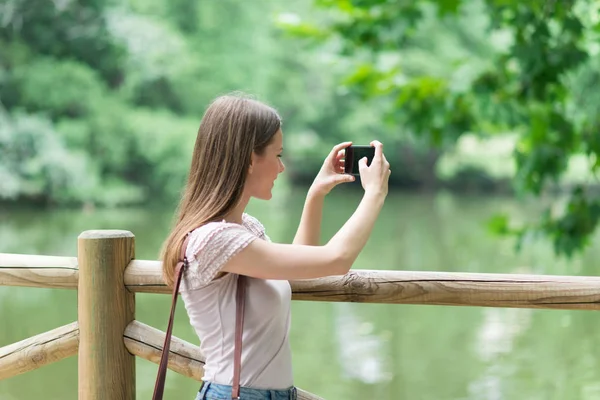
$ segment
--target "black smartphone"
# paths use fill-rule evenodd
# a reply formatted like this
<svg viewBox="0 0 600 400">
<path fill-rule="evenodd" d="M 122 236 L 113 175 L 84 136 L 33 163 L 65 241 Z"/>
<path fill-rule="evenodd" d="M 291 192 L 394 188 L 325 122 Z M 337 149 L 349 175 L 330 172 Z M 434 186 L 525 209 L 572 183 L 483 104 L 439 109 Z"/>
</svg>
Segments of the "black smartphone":
<svg viewBox="0 0 600 400">
<path fill-rule="evenodd" d="M 370 165 L 373 158 L 375 154 L 375 147 L 367 145 L 355 145 L 345 148 L 345 161 L 344 163 L 345 173 L 350 174 L 355 176 L 359 176 L 359 168 L 358 163 L 362 158 L 367 157 L 367 165 Z"/>
</svg>

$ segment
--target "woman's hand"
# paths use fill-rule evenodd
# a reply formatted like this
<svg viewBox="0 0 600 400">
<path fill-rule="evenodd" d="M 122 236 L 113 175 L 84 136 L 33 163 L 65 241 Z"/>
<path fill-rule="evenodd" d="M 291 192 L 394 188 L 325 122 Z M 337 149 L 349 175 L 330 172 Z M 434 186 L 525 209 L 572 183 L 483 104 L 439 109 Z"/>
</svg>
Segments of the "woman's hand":
<svg viewBox="0 0 600 400">
<path fill-rule="evenodd" d="M 383 145 L 377 140 L 371 142 L 371 146 L 375 147 L 375 154 L 371 163 L 368 167 L 367 164 L 367 158 L 365 157 L 359 160 L 359 169 L 362 185 L 366 193 L 373 193 L 385 197 L 388 193 L 388 184 L 390 173 L 391 175 L 390 165 L 383 153 Z"/>
<path fill-rule="evenodd" d="M 355 180 L 354 176 L 344 173 L 344 161 L 345 149 L 350 146 L 353 142 L 343 142 L 333 147 L 333 148 L 326 158 L 309 191 L 309 193 L 316 195 L 325 196 L 336 186 L 342 183 L 351 182 Z"/>
</svg>

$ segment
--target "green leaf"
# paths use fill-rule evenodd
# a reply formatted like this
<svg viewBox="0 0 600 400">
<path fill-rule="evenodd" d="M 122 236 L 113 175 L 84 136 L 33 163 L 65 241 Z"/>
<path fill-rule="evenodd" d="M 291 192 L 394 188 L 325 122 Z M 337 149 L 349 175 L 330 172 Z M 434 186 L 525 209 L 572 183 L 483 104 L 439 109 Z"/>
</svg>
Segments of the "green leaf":
<svg viewBox="0 0 600 400">
<path fill-rule="evenodd" d="M 461 0 L 437 0 L 438 10 L 439 15 L 443 17 L 449 14 L 456 14 L 458 11 L 461 4 Z"/>
<path fill-rule="evenodd" d="M 499 213 L 495 215 L 487 221 L 487 227 L 489 232 L 500 235 L 504 235 L 510 232 L 509 225 L 509 219 L 507 215 Z"/>
</svg>

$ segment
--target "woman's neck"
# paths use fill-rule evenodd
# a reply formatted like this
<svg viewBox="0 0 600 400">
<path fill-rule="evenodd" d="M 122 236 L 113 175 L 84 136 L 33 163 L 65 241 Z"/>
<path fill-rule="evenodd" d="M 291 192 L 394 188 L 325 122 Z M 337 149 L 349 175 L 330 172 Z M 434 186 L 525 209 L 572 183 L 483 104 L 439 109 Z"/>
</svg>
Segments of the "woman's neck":
<svg viewBox="0 0 600 400">
<path fill-rule="evenodd" d="M 249 197 L 243 196 L 237 206 L 229 213 L 224 217 L 225 222 L 233 223 L 242 224 L 242 217 L 246 207 L 249 202 Z"/>
</svg>

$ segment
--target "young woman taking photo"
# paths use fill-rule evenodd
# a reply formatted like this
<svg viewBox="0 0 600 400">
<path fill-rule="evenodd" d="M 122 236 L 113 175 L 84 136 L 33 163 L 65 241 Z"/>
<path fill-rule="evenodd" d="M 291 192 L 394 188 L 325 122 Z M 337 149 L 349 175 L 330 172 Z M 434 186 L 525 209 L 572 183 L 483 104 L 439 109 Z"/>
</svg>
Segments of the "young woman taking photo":
<svg viewBox="0 0 600 400">
<path fill-rule="evenodd" d="M 188 180 L 178 211 L 178 218 L 164 245 L 162 253 L 165 281 L 177 292 L 178 276 L 181 280 L 180 292 L 191 323 L 199 338 L 201 351 L 206 357 L 202 388 L 195 399 L 294 400 L 297 396 L 293 381 L 291 351 L 289 342 L 291 290 L 289 280 L 314 278 L 346 274 L 367 242 L 388 191 L 389 167 L 380 142 L 372 141 L 376 154 L 368 167 L 366 158 L 358 162 L 364 195 L 355 212 L 334 236 L 324 245 L 319 244 L 324 197 L 338 184 L 353 181 L 355 177 L 344 173 L 343 151 L 352 143 L 342 143 L 333 147 L 308 192 L 297 232 L 292 244 L 271 243 L 261 222 L 244 212 L 251 198 L 270 200 L 275 180 L 286 169 L 281 159 L 284 143 L 280 117 L 274 109 L 258 101 L 246 97 L 234 95 L 217 98 L 208 108 L 199 127 Z M 165 350 L 168 355 L 169 326 Z"/>
</svg>

